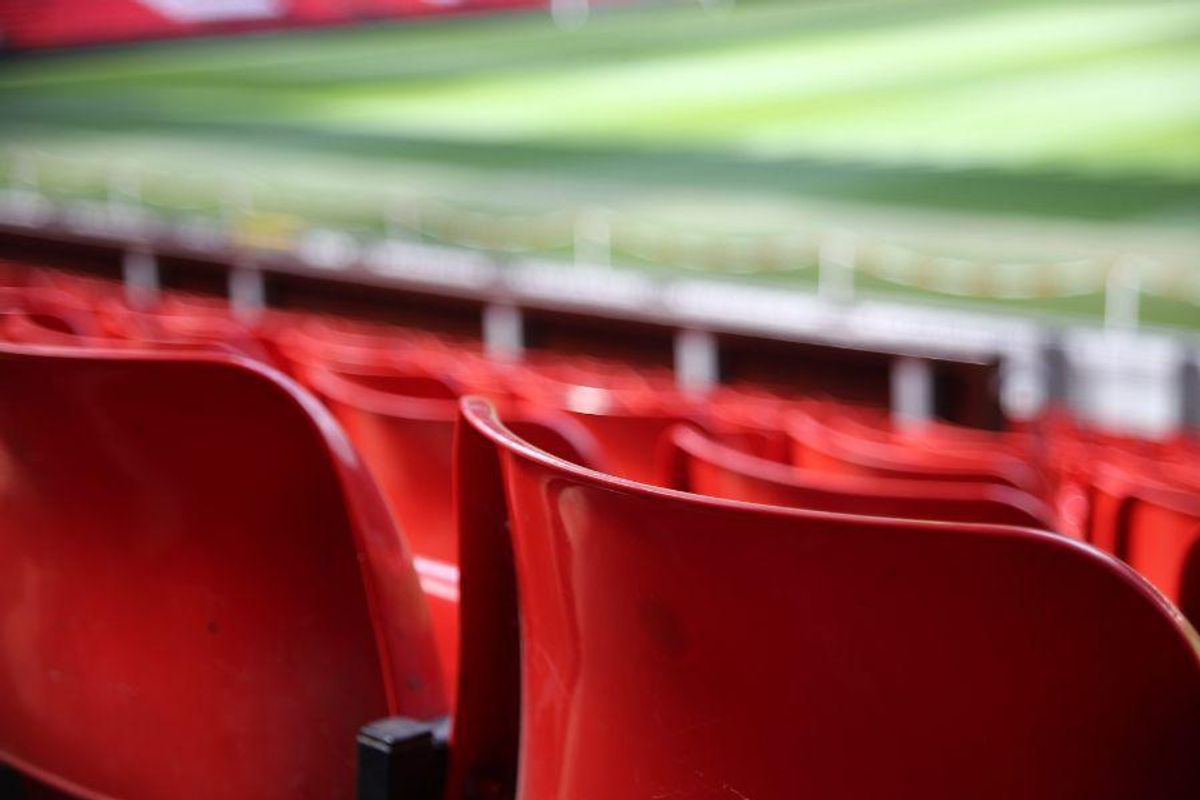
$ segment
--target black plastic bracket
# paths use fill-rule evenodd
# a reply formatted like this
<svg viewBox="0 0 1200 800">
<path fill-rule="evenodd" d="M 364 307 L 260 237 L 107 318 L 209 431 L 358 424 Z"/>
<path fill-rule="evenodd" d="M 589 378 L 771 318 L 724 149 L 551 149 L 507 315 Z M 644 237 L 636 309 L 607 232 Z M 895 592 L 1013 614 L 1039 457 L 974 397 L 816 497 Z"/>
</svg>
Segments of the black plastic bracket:
<svg viewBox="0 0 1200 800">
<path fill-rule="evenodd" d="M 450 724 L 449 717 L 426 721 L 395 717 L 378 720 L 363 727 L 358 733 L 358 800 L 442 800 L 445 788 Z"/>
<path fill-rule="evenodd" d="M 4 800 L 23 800 L 27 795 L 24 779 L 21 774 L 0 761 L 0 797 Z"/>
</svg>

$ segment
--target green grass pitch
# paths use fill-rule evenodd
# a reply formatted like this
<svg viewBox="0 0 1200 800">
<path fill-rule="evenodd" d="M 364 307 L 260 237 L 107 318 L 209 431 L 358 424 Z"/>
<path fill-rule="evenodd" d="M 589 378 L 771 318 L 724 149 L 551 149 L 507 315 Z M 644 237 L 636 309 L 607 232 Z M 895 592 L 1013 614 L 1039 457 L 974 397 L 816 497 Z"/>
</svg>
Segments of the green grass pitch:
<svg viewBox="0 0 1200 800">
<path fill-rule="evenodd" d="M 849 232 L 858 243 L 861 288 L 997 307 L 1096 316 L 1103 310 L 1104 273 L 1123 257 L 1143 263 L 1143 320 L 1200 328 L 1200 2 L 996 2 L 859 2 L 745 2 L 708 11 L 686 4 L 596 12 L 581 30 L 559 31 L 543 13 L 150 45 L 10 59 L 0 63 L 0 144 L 9 181 L 27 180 L 35 164 L 39 186 L 59 195 L 99 195 L 115 181 L 139 183 L 142 200 L 168 213 L 216 213 L 229 197 L 250 198 L 255 215 L 371 233 L 392 221 L 427 239 L 476 245 L 499 251 L 572 255 L 580 215 L 604 222 L 615 262 L 647 268 L 800 284 L 814 282 L 818 246 L 832 232 Z"/>
</svg>

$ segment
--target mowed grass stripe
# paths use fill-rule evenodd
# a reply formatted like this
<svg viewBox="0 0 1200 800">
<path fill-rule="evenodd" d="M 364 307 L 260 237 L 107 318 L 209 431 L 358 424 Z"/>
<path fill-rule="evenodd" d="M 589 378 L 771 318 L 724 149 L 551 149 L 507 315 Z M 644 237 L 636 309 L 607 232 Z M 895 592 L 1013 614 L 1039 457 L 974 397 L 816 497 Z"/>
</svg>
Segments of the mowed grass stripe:
<svg viewBox="0 0 1200 800">
<path fill-rule="evenodd" d="M 844 15 L 811 27 L 813 6 L 761 5 L 745 13 L 752 24 L 733 25 L 679 9 L 610 17 L 578 35 L 551 33 L 541 18 L 519 17 L 497 23 L 447 23 L 333 35 L 203 44 L 196 53 L 149 50 L 137 72 L 123 53 L 45 62 L 42 81 L 35 64 L 19 67 L 0 87 L 25 119 L 87 119 L 94 115 L 179 122 L 284 123 L 342 130 L 488 142 L 555 141 L 726 150 L 751 156 L 807 156 L 957 164 L 1037 165 L 1195 175 L 1200 172 L 1200 142 L 1189 136 L 1200 107 L 1193 85 L 1200 85 L 1200 3 L 980 5 L 931 16 L 926 5 L 888 26 L 848 26 Z M 548 58 L 573 46 L 592 55 L 543 70 Z M 443 69 L 463 48 L 465 36 L 477 55 L 451 74 Z M 520 53 L 527 65 L 518 69 L 471 68 L 472 63 L 508 62 Z M 893 5 L 875 3 L 854 10 L 864 20 Z M 245 52 L 254 43 L 274 56 L 254 59 Z M 648 38 L 643 20 L 667 35 Z M 666 18 L 682 23 L 676 31 L 661 23 Z M 361 38 L 365 53 L 345 46 Z M 1148 138 L 1159 144 L 1153 149 L 1138 145 Z M 747 28 L 760 36 L 747 42 Z"/>
<path fill-rule="evenodd" d="M 1125 48 L 1177 38 L 1182 27 L 1200 25 L 1200 6 L 1101 9 L 1078 21 L 1062 9 L 976 10 L 949 21 L 812 38 L 797 35 L 713 52 L 675 54 L 665 44 L 638 60 L 544 73 L 488 75 L 416 88 L 400 82 L 387 91 L 375 86 L 349 87 L 331 96 L 318 113 L 325 118 L 342 116 L 350 124 L 479 137 L 569 135 L 641 139 L 669 135 L 684 144 L 697 133 L 707 142 L 753 130 L 764 112 L 807 118 L 821 111 L 809 102 L 866 93 L 869 103 L 891 94 L 896 104 L 932 98 L 947 81 L 959 88 L 1015 74 L 1020 78 L 1048 62 L 1080 56 L 1101 59 Z"/>
<path fill-rule="evenodd" d="M 638 7 L 633 13 L 597 11 L 585 29 L 565 34 L 553 26 L 545 12 L 409 21 L 358 28 L 292 32 L 280 35 L 150 43 L 132 47 L 61 53 L 26 64 L 14 63 L 0 74 L 0 87 L 78 84 L 182 82 L 193 78 L 212 83 L 228 80 L 244 85 L 257 80 L 277 85 L 318 84 L 433 79 L 545 67 L 563 68 L 660 54 L 664 51 L 703 51 L 741 41 L 760 42 L 780 34 L 821 36 L 841 30 L 863 31 L 918 20 L 955 16 L 977 7 L 974 0 L 861 0 L 846 2 L 790 2 L 786 0 L 741 0 L 734 14 L 705 15 L 692 4 Z M 1011 5 L 1038 0 L 1006 0 Z"/>
</svg>

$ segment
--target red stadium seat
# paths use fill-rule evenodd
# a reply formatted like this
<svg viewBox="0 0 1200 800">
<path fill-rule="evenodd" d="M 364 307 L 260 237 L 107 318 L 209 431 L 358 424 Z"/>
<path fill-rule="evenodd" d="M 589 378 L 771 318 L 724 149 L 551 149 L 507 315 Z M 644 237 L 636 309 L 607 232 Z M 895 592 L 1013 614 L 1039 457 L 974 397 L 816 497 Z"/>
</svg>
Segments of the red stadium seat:
<svg viewBox="0 0 1200 800">
<path fill-rule="evenodd" d="M 334 374 L 340 380 L 365 389 L 396 395 L 416 401 L 438 401 L 449 402 L 453 407 L 460 394 L 456 389 L 443 380 L 420 371 L 414 371 L 388 366 L 369 367 L 332 367 L 328 369 L 310 367 L 300 372 L 300 377 L 309 379 L 326 374 Z"/>
<path fill-rule="evenodd" d="M 37 325 L 62 333 L 78 336 L 94 335 L 98 332 L 95 318 L 87 304 L 67 291 L 45 286 L 0 288 L 0 311 L 7 313 L 23 313 Z"/>
<path fill-rule="evenodd" d="M 360 725 L 386 715 L 433 718 L 447 711 L 427 611 L 405 545 L 350 445 L 326 411 L 296 385 L 249 361 L 216 355 L 95 353 L 0 345 L 0 446 L 4 478 L 0 486 L 0 759 L 60 789 L 89 798 L 347 798 L 355 793 L 355 737 Z"/>
<path fill-rule="evenodd" d="M 778 462 L 791 462 L 791 442 L 786 430 L 786 419 L 795 408 L 795 403 L 775 394 L 751 391 L 745 386 L 717 388 L 706 397 L 710 415 L 709 432 L 717 440 L 738 449 Z"/>
<path fill-rule="evenodd" d="M 376 335 L 368 335 L 341 330 L 325 319 L 309 315 L 297 315 L 271 321 L 266 324 L 275 349 L 291 372 L 296 374 L 306 367 L 316 365 L 335 365 L 339 367 L 376 367 L 387 363 L 400 340 Z"/>
<path fill-rule="evenodd" d="M 1091 484 L 1093 507 L 1091 520 L 1093 541 L 1129 563 L 1177 605 L 1193 624 L 1200 624 L 1200 494 L 1162 484 L 1112 468 L 1097 468 Z"/>
<path fill-rule="evenodd" d="M 458 406 L 451 389 L 429 377 L 379 368 L 351 373 L 310 367 L 301 376 L 338 417 L 381 487 L 398 524 L 413 545 L 415 566 L 430 604 L 446 684 L 452 690 L 457 681 L 459 628 L 458 623 L 458 546 L 453 511 L 453 439 Z M 564 414 L 523 412 L 513 424 L 525 436 L 564 458 L 588 465 L 599 464 L 598 446 L 588 432 Z"/>
<path fill-rule="evenodd" d="M 649 389 L 613 389 L 591 384 L 569 384 L 532 372 L 526 372 L 524 383 L 514 384 L 514 392 L 525 404 L 562 411 L 569 414 L 588 430 L 599 443 L 604 459 L 614 473 L 629 479 L 652 483 L 658 479 L 658 467 L 655 458 L 657 444 L 665 432 L 676 425 L 691 421 L 687 408 L 674 397 L 664 397 Z"/>
<path fill-rule="evenodd" d="M 1085 545 L 1052 535 L 1015 528 L 886 520 L 757 506 L 657 489 L 579 468 L 538 451 L 505 429 L 484 400 L 465 399 L 458 444 L 463 578 L 464 672 L 489 665 L 472 687 L 464 676 L 456 715 L 451 799 L 468 787 L 515 791 L 518 800 L 646 800 L 671 797 L 818 798 L 1179 798 L 1200 796 L 1200 658 L 1195 635 L 1159 595 L 1127 568 Z M 516 578 L 503 565 L 510 531 Z"/>
<path fill-rule="evenodd" d="M 942 450 L 927 450 L 885 441 L 869 439 L 837 428 L 806 412 L 798 412 L 791 417 L 789 428 L 793 443 L 793 461 L 797 466 L 843 473 L 882 477 L 945 481 L 987 482 L 1012 486 L 1042 497 L 1046 489 L 1039 473 L 1031 464 L 1009 453 L 981 454 L 977 452 L 959 453 Z"/>
<path fill-rule="evenodd" d="M 612 472 L 628 479 L 651 483 L 658 481 L 658 468 L 655 462 L 656 447 L 664 433 L 674 426 L 687 421 L 687 417 L 680 414 L 666 413 L 643 413 L 611 411 L 595 413 L 577 412 L 572 414 L 599 442 L 605 462 L 611 465 Z"/>
<path fill-rule="evenodd" d="M 272 366 L 278 366 L 275 357 L 251 329 L 214 305 L 203 304 L 193 300 L 182 302 L 177 298 L 169 297 L 153 309 L 132 309 L 122 300 L 110 299 L 101 303 L 100 312 L 112 335 L 147 344 L 186 342 L 199 345 L 211 344 Z"/>
<path fill-rule="evenodd" d="M 613 472 L 630 479 L 653 483 L 657 478 L 656 446 L 661 436 L 674 425 L 692 421 L 693 405 L 677 393 L 661 371 L 649 370 L 649 377 L 632 367 L 591 359 L 540 354 L 527 369 L 514 371 L 511 387 L 512 394 L 528 404 L 565 411 L 588 429 L 600 444 L 604 458 Z"/>
<path fill-rule="evenodd" d="M 982 483 L 920 481 L 822 473 L 790 467 L 726 447 L 692 428 L 681 426 L 669 432 L 663 454 L 666 470 L 663 485 L 714 497 L 822 511 L 899 518 L 1012 525 L 1052 530 L 1051 512 L 1040 500 L 1012 487 Z"/>
<path fill-rule="evenodd" d="M 17 343 L 80 346 L 87 341 L 87 337 L 78 334 L 68 319 L 52 313 L 31 313 L 19 310 L 0 311 L 0 340 Z"/>
<path fill-rule="evenodd" d="M 446 385 L 454 395 L 469 392 L 504 395 L 502 370 L 479 353 L 480 346 L 477 341 L 451 339 L 415 329 L 350 323 L 324 318 L 304 317 L 266 326 L 273 330 L 272 345 L 290 371 L 298 375 L 309 367 L 334 368 L 347 374 L 364 375 L 401 370 L 412 375 L 420 374 Z"/>
</svg>

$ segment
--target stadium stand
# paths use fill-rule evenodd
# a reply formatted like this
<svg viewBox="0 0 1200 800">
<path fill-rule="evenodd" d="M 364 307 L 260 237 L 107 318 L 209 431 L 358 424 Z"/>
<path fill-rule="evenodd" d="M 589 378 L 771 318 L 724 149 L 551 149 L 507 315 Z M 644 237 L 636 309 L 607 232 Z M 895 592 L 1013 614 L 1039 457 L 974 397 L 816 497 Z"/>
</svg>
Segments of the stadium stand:
<svg viewBox="0 0 1200 800">
<path fill-rule="evenodd" d="M 1200 0 L 1113 3 L 778 0 L 0 0 L 0 800 L 1198 800 L 1200 793 L 1200 96 Z"/>
<path fill-rule="evenodd" d="M 1200 648 L 1192 624 L 1200 614 L 1200 513 L 1194 439 L 1145 442 L 1086 431 L 1057 410 L 1018 428 L 985 432 L 943 422 L 897 424 L 883 411 L 748 380 L 702 392 L 680 390 L 669 370 L 541 349 L 520 360 L 491 358 L 472 336 L 289 308 L 240 314 L 222 299 L 171 290 L 149 293 L 86 274 L 0 262 L 0 437 L 4 459 L 0 618 L 4 623 L 0 759 L 27 776 L 78 797 L 351 797 L 355 732 L 383 717 L 408 718 L 427 747 L 442 715 L 454 714 L 448 769 L 436 757 L 422 762 L 451 797 L 596 798 L 721 794 L 780 799 L 797 796 L 1187 798 L 1200 791 Z M 359 797 L 374 779 L 360 748 Z M 413 747 L 384 745 L 398 759 Z"/>
<path fill-rule="evenodd" d="M 451 13 L 473 13 L 545 5 L 537 0 L 451 0 L 447 2 L 427 2 L 423 0 L 357 0 L 351 3 L 328 0 L 90 0 L 8 0 L 0 6 L 0 35 L 4 44 L 15 51 L 130 41 L 326 25 L 380 19 Z"/>
</svg>

